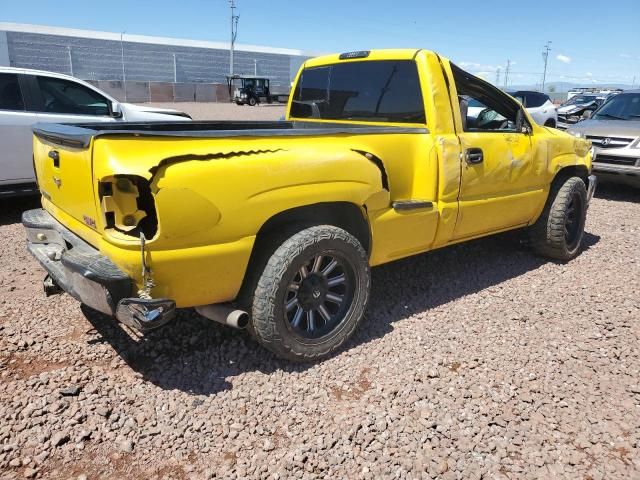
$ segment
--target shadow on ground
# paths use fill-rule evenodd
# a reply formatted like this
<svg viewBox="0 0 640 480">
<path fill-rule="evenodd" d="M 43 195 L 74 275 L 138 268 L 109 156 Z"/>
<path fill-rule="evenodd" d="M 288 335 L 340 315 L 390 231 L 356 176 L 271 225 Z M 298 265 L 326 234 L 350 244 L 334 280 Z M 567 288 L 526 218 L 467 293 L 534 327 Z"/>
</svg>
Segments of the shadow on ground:
<svg viewBox="0 0 640 480">
<path fill-rule="evenodd" d="M 597 198 L 614 201 L 635 202 L 640 202 L 640 188 L 636 188 L 626 185 L 615 184 L 610 182 L 606 183 L 599 183 L 596 189 L 595 196 Z"/>
<path fill-rule="evenodd" d="M 22 212 L 27 210 L 41 207 L 40 197 L 37 195 L 30 195 L 20 197 L 0 199 L 0 226 L 12 224 L 21 222 L 21 218 Z"/>
<path fill-rule="evenodd" d="M 247 333 L 218 325 L 201 317 L 191 310 L 180 311 L 177 320 L 166 326 L 143 336 L 135 337 L 114 321 L 87 308 L 83 308 L 86 317 L 97 330 L 93 342 L 108 342 L 133 370 L 142 374 L 143 378 L 164 389 L 176 389 L 197 395 L 208 395 L 232 388 L 233 377 L 243 372 L 254 371 L 269 373 L 279 369 L 288 372 L 305 371 L 311 365 L 298 365 L 280 360 L 257 344 Z M 366 320 L 345 348 L 350 349 L 385 335 L 393 330 L 393 323 L 417 313 L 442 305 L 464 296 L 478 292 L 536 269 L 546 262 L 521 246 L 518 234 L 510 233 L 451 247 L 402 260 L 373 269 L 372 294 Z M 600 237 L 587 232 L 584 243 L 586 251 L 597 243 Z"/>
</svg>

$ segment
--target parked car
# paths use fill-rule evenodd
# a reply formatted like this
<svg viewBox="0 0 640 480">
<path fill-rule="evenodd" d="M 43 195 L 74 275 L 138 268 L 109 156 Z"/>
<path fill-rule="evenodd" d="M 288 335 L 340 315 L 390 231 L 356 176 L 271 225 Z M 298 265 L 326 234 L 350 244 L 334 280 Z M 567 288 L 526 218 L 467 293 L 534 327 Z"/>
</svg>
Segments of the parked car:
<svg viewBox="0 0 640 480">
<path fill-rule="evenodd" d="M 29 249 L 49 274 L 44 285 L 49 294 L 66 291 L 80 301 L 141 331 L 160 326 L 175 317 L 175 307 L 193 307 L 207 318 L 236 327 L 247 327 L 260 343 L 283 358 L 300 361 L 319 360 L 340 348 L 363 320 L 370 292 L 370 267 L 445 246 L 525 226 L 536 253 L 564 262 L 574 258 L 580 251 L 588 203 L 595 188 L 589 142 L 556 130 L 540 127 L 515 99 L 430 51 L 405 49 L 352 52 L 307 60 L 299 73 L 289 102 L 286 122 L 230 122 L 206 123 L 37 125 L 34 130 L 35 163 L 44 208 L 23 213 Z M 473 98 L 487 107 L 473 120 L 466 115 L 466 98 Z"/>
<path fill-rule="evenodd" d="M 32 157 L 32 125 L 39 122 L 73 123 L 80 122 L 166 121 L 191 119 L 187 114 L 176 110 L 156 108 L 119 102 L 87 82 L 65 75 L 50 72 L 4 67 L 0 67 L 0 144 L 2 148 L 0 155 L 0 196 L 23 194 L 36 191 Z"/>
<path fill-rule="evenodd" d="M 558 113 L 556 108 L 549 96 L 543 93 L 534 91 L 509 91 L 508 93 L 522 103 L 529 113 L 538 124 L 549 127 L 556 127 L 558 122 Z"/>
<path fill-rule="evenodd" d="M 630 90 L 614 96 L 592 114 L 590 118 L 570 127 L 569 132 L 577 136 L 588 139 L 592 142 L 595 151 L 593 167 L 594 172 L 599 178 L 609 181 L 627 184 L 640 187 L 640 90 Z"/>
<path fill-rule="evenodd" d="M 556 127 L 558 117 L 556 108 L 548 95 L 539 92 L 531 91 L 517 91 L 508 93 L 522 103 L 533 118 L 540 125 L 551 127 Z M 470 98 L 468 101 L 468 112 L 469 118 L 474 119 L 487 107 L 477 100 Z"/>
<path fill-rule="evenodd" d="M 579 122 L 590 115 L 600 106 L 604 103 L 608 96 L 604 94 L 579 94 L 572 97 L 557 108 L 558 118 L 557 128 L 564 130 Z"/>
</svg>

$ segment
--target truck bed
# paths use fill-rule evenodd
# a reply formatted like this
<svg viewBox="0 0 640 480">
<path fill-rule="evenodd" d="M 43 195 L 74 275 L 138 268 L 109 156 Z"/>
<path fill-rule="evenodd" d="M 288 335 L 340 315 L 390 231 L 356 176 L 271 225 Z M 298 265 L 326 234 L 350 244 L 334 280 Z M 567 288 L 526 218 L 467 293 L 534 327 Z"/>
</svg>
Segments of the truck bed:
<svg viewBox="0 0 640 480">
<path fill-rule="evenodd" d="M 350 124 L 346 123 L 269 121 L 199 121 L 197 122 L 147 122 L 143 123 L 131 122 L 106 123 L 62 124 L 47 124 L 39 123 L 33 126 L 34 134 L 38 137 L 51 142 L 78 148 L 87 147 L 91 139 L 100 136 L 136 136 L 197 138 L 287 136 L 311 136 L 345 134 L 355 135 L 364 134 L 405 134 L 428 133 L 427 128 Z"/>
</svg>

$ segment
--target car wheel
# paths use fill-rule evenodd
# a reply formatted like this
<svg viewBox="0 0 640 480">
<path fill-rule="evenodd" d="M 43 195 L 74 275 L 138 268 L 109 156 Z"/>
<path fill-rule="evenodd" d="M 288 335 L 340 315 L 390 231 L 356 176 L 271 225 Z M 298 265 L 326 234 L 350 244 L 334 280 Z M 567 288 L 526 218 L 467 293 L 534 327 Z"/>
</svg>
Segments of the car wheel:
<svg viewBox="0 0 640 480">
<path fill-rule="evenodd" d="M 555 181 L 552 186 L 548 199 L 542 214 L 535 224 L 530 229 L 530 236 L 531 244 L 535 252 L 541 255 L 555 260 L 566 261 L 573 259 L 579 252 L 584 234 L 587 208 L 587 193 L 584 181 L 578 177 L 570 177 L 563 180 Z"/>
<path fill-rule="evenodd" d="M 240 101 L 236 101 L 236 103 L 235 101 L 236 105 L 240 106 L 244 105 L 244 103 Z"/>
<path fill-rule="evenodd" d="M 282 358 L 295 361 L 315 361 L 334 353 L 351 336 L 363 318 L 369 296 L 370 284 L 370 271 L 366 252 L 356 238 L 344 230 L 331 225 L 319 225 L 301 230 L 286 239 L 270 257 L 259 278 L 253 297 L 250 330 L 261 344 Z"/>
<path fill-rule="evenodd" d="M 257 103 L 257 101 L 255 97 L 250 97 L 248 101 L 248 104 L 251 106 L 255 106 Z"/>
</svg>

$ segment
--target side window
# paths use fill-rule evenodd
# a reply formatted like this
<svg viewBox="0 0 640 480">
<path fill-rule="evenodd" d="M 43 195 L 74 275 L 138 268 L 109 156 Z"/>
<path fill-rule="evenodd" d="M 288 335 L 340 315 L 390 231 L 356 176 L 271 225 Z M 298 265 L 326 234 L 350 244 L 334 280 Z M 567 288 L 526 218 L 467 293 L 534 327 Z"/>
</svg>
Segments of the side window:
<svg viewBox="0 0 640 480">
<path fill-rule="evenodd" d="M 461 104 L 462 123 L 465 131 L 474 132 L 515 132 L 520 106 L 508 96 L 492 85 L 464 71 L 451 63 L 454 80 Z"/>
<path fill-rule="evenodd" d="M 19 111 L 24 111 L 25 109 L 22 93 L 19 84 L 17 74 L 0 73 L 0 110 Z"/>
<path fill-rule="evenodd" d="M 104 116 L 109 115 L 109 108 L 107 99 L 96 92 L 84 86 L 68 80 L 48 77 L 37 77 L 37 82 L 43 98 L 43 112 L 49 113 Z"/>
<path fill-rule="evenodd" d="M 536 108 L 540 107 L 545 104 L 548 99 L 546 95 L 538 93 L 530 93 L 525 95 L 525 104 L 524 104 L 526 108 Z"/>
</svg>

